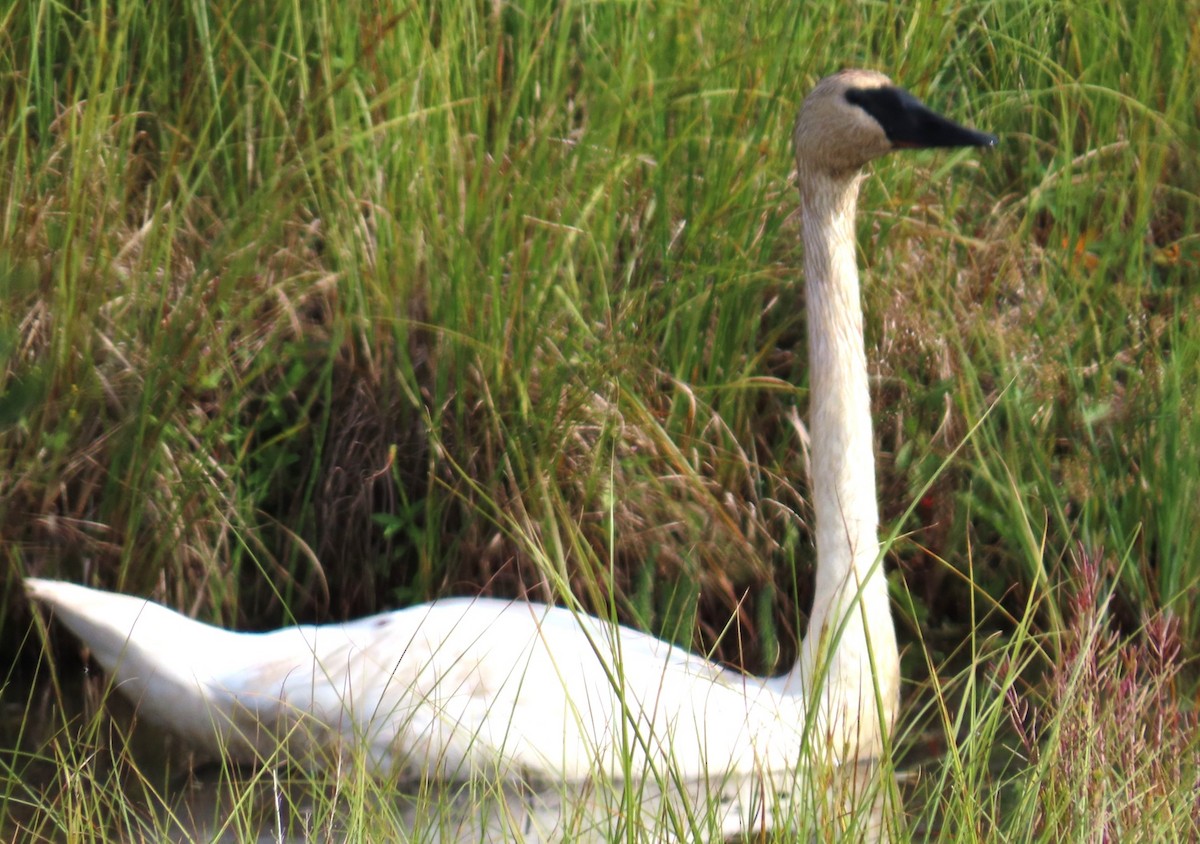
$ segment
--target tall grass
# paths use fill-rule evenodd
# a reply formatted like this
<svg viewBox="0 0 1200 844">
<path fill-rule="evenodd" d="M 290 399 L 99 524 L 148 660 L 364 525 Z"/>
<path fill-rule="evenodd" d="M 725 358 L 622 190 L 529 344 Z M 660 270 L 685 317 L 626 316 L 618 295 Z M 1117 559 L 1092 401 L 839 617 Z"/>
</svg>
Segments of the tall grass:
<svg viewBox="0 0 1200 844">
<path fill-rule="evenodd" d="M 1048 729 L 1029 764 L 989 765 L 1012 732 L 1013 690 L 1039 701 L 1041 672 L 1083 658 L 1059 641 L 1072 630 L 1075 544 L 1118 561 L 1103 623 L 1137 641 L 1144 621 L 1168 610 L 1181 661 L 1197 653 L 1200 619 L 1193 601 L 1200 547 L 1197 293 L 1200 119 L 1195 107 L 1200 40 L 1189 4 L 990 2 L 966 4 L 564 3 L 339 4 L 319 1 L 278 10 L 255 4 L 18 3 L 0 18 L 0 380 L 0 524 L 8 595 L 27 572 L 152 594 L 204 619 L 252 627 L 341 618 L 456 592 L 563 597 L 754 670 L 775 670 L 794 656 L 811 566 L 803 428 L 806 376 L 798 235 L 788 139 L 796 107 L 816 78 L 842 66 L 876 66 L 951 114 L 1001 135 L 997 154 L 928 154 L 881 163 L 865 189 L 860 227 L 885 531 L 903 536 L 889 554 L 909 677 L 919 678 L 903 745 L 930 723 L 947 741 L 910 827 L 1033 840 L 1092 837 L 1087 816 L 1061 812 L 1082 784 L 1014 798 L 1063 759 L 1064 729 Z M 91 760 L 85 749 L 45 751 L 68 837 L 114 798 L 114 825 L 136 838 L 136 801 L 106 782 L 74 804 L 66 772 Z M 22 600 L 4 602 L 4 677 L 29 677 L 37 661 Z M 0 799 L 33 801 L 11 763 Z M 1168 812 L 1147 822 L 1180 835 L 1195 819 Z M 1178 701 L 1195 687 L 1186 672 L 1170 674 Z M 1045 691 L 1053 712 L 1074 698 Z"/>
</svg>

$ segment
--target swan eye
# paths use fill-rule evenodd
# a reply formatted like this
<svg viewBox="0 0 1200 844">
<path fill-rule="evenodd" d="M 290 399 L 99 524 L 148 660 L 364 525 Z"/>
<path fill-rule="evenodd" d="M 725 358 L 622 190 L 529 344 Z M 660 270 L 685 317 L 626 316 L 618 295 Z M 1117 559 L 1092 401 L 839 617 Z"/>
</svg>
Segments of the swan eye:
<svg viewBox="0 0 1200 844">
<path fill-rule="evenodd" d="M 884 87 L 871 89 L 852 88 L 846 91 L 844 96 L 847 102 L 862 109 L 887 131 L 890 127 L 910 121 L 914 110 L 923 109 L 923 104 L 914 96 L 905 90 L 894 87 Z"/>
</svg>

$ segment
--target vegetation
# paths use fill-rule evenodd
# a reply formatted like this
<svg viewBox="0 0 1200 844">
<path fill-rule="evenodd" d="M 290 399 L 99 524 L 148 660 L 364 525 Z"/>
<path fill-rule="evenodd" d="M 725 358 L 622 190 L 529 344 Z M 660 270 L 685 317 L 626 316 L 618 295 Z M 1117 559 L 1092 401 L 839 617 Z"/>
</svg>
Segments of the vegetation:
<svg viewBox="0 0 1200 844">
<path fill-rule="evenodd" d="M 1200 413 L 1200 152 L 1200 37 L 1194 5 L 996 0 L 963 4 L 727 3 L 495 3 L 122 4 L 28 0 L 0 14 L 0 548 L 3 558 L 0 831 L 9 838 L 142 840 L 189 826 L 178 802 L 99 703 L 103 681 L 61 686 L 69 661 L 51 671 L 18 584 L 29 573 L 151 595 L 206 620 L 249 628 L 348 617 L 453 593 L 578 597 L 581 604 L 759 672 L 792 660 L 809 590 L 802 267 L 789 149 L 790 121 L 815 79 L 842 66 L 878 67 L 946 113 L 1002 136 L 996 153 L 923 154 L 882 162 L 865 188 L 860 235 L 888 560 L 910 686 L 897 744 L 900 769 L 921 765 L 896 836 L 994 840 L 1192 840 L 1200 823 L 1200 769 L 1192 659 L 1200 645 Z M 400 816 L 388 786 L 351 772 L 290 786 L 273 766 L 216 775 L 229 837 L 254 838 L 292 817 L 297 838 L 390 838 Z"/>
</svg>

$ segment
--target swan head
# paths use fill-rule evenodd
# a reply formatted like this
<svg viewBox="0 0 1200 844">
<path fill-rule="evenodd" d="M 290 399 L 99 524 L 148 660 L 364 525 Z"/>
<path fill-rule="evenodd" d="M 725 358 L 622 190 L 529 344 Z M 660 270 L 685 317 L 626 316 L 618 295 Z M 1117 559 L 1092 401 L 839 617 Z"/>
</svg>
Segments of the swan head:
<svg viewBox="0 0 1200 844">
<path fill-rule="evenodd" d="M 961 125 L 937 113 L 881 73 L 863 70 L 845 70 L 822 79 L 805 100 L 799 113 L 793 137 L 798 168 L 802 176 L 816 172 L 838 179 L 851 178 L 869 162 L 894 150 L 942 147 L 996 146 L 997 137 Z"/>
</svg>

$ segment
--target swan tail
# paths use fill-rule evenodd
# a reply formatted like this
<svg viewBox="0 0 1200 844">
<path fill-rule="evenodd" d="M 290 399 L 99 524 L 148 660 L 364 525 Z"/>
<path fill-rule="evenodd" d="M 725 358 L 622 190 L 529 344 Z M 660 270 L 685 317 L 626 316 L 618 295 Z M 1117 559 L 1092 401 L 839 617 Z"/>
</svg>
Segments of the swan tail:
<svg viewBox="0 0 1200 844">
<path fill-rule="evenodd" d="M 65 582 L 26 577 L 24 584 L 29 598 L 52 611 L 53 617 L 70 630 L 109 674 L 115 687 L 137 707 L 138 716 L 186 737 L 199 751 L 227 752 L 228 725 L 233 712 L 229 696 L 220 693 L 220 672 L 247 650 L 242 641 L 248 636 L 203 624 L 146 599 L 99 590 Z"/>
</svg>

